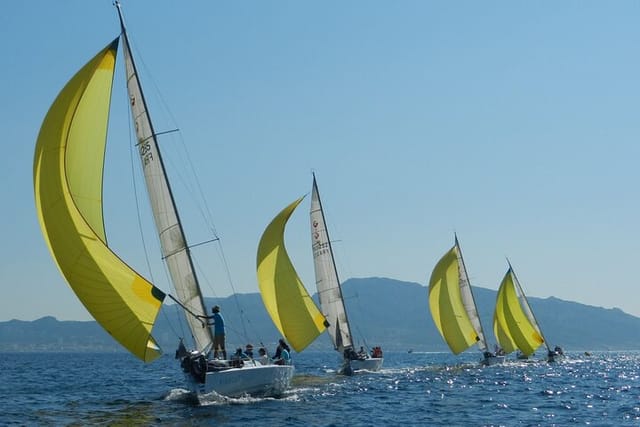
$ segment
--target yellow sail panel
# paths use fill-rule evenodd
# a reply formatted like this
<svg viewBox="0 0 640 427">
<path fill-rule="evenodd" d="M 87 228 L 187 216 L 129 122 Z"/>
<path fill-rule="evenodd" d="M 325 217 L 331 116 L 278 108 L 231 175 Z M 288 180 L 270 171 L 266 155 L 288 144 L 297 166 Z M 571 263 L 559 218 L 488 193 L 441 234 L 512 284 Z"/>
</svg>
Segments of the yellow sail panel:
<svg viewBox="0 0 640 427">
<path fill-rule="evenodd" d="M 34 188 L 36 207 L 42 231 L 51 253 L 61 272 L 82 303 L 103 328 L 132 353 L 147 363 L 160 355 L 160 350 L 150 333 L 164 297 L 163 293 L 129 267 L 107 247 L 102 212 L 102 179 L 108 117 L 118 38 L 92 59 L 67 83 L 50 108 L 42 124 L 37 141 L 34 158 Z"/>
<path fill-rule="evenodd" d="M 516 350 L 517 347 L 509 330 L 505 317 L 505 309 L 506 305 L 505 290 L 506 288 L 504 279 L 497 294 L 493 325 L 494 329 L 494 333 L 499 344 L 503 351 L 508 354 Z"/>
<path fill-rule="evenodd" d="M 429 283 L 429 304 L 432 317 L 437 328 L 454 354 L 458 354 L 476 343 L 479 339 L 478 334 L 473 327 L 465 309 L 460 292 L 459 264 L 456 247 L 455 246 L 443 256 L 436 265 L 431 275 Z"/>
<path fill-rule="evenodd" d="M 524 354 L 528 356 L 534 353 L 535 351 L 544 341 L 539 332 L 529 319 L 522 307 L 515 288 L 513 277 L 510 269 L 505 276 L 501 285 L 504 290 L 504 321 L 506 326 L 518 349 Z"/>
<path fill-rule="evenodd" d="M 284 234 L 286 223 L 295 209 L 303 199 L 303 196 L 281 211 L 266 228 L 259 243 L 257 257 L 257 278 L 264 305 L 276 326 L 296 351 L 300 352 L 312 342 L 326 329 L 324 317 L 304 287 L 293 266 L 286 251 L 284 243 Z"/>
</svg>

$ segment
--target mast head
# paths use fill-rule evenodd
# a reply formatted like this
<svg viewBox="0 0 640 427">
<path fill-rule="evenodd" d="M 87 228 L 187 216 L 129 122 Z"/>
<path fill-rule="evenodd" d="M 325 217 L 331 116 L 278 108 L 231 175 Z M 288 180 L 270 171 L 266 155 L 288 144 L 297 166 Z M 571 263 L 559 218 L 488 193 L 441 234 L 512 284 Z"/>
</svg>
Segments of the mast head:
<svg viewBox="0 0 640 427">
<path fill-rule="evenodd" d="M 513 269 L 509 259 L 508 258 L 507 256 L 506 259 L 508 266 L 508 270 L 512 271 Z"/>
<path fill-rule="evenodd" d="M 121 31 L 124 33 L 126 33 L 125 28 L 124 21 L 121 9 L 121 5 L 119 0 L 114 0 L 113 4 L 116 8 L 117 10 L 120 23 L 121 27 Z"/>
</svg>

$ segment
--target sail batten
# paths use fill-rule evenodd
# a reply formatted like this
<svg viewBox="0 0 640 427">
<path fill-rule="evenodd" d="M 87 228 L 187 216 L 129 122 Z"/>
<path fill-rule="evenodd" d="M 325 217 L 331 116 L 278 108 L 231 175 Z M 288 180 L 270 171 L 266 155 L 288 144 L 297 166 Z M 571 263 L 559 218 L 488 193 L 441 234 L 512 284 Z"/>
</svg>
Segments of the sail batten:
<svg viewBox="0 0 640 427">
<path fill-rule="evenodd" d="M 75 74 L 56 98 L 43 121 L 37 141 L 34 158 L 34 192 L 38 216 L 44 238 L 59 269 L 80 300 L 100 325 L 112 335 L 122 346 L 147 363 L 160 355 L 159 347 L 149 347 L 149 342 L 155 343 L 151 331 L 164 297 L 162 292 L 124 263 L 107 245 L 102 208 L 102 179 L 108 118 L 118 42 L 116 38 Z"/>
<path fill-rule="evenodd" d="M 286 223 L 295 209 L 303 201 L 301 197 L 283 209 L 271 222 L 266 228 L 259 242 L 257 254 L 257 275 L 261 296 L 266 309 L 278 329 L 296 351 L 300 352 L 318 337 L 326 328 L 326 319 L 316 306 L 297 274 L 286 251 L 284 243 L 284 234 Z"/>
</svg>

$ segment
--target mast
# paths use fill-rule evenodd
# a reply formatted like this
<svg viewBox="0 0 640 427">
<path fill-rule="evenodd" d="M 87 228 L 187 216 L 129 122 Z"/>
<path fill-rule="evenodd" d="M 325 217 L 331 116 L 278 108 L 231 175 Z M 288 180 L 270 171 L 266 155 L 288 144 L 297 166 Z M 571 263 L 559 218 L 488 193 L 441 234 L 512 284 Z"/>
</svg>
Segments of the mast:
<svg viewBox="0 0 640 427">
<path fill-rule="evenodd" d="M 542 337 L 544 341 L 545 347 L 546 345 L 548 351 L 551 351 L 551 349 L 546 338 L 543 333 L 541 328 L 537 320 L 533 311 L 530 306 L 528 301 L 516 275 L 511 265 L 509 260 L 507 259 L 509 269 L 509 273 L 513 276 L 515 284 L 517 287 L 518 291 L 522 297 L 521 301 L 523 300 L 528 314 L 530 315 L 530 320 L 533 320 L 538 331 Z"/>
<path fill-rule="evenodd" d="M 163 258 L 168 268 L 172 282 L 182 305 L 190 310 L 185 315 L 198 351 L 207 351 L 213 341 L 211 328 L 193 315 L 206 315 L 204 300 L 197 278 L 193 262 L 166 172 L 151 119 L 149 113 L 127 34 L 121 9 L 120 2 L 116 0 L 114 4 L 118 12 L 124 44 L 124 53 L 129 100 L 137 137 L 137 145 L 143 169 L 147 191 L 149 195 L 155 223 L 161 245 Z"/>
<path fill-rule="evenodd" d="M 457 234 L 454 233 L 455 239 L 455 246 L 457 250 L 458 258 L 460 265 L 462 269 L 461 273 L 461 292 L 463 303 L 466 308 L 472 323 L 476 328 L 476 332 L 478 333 L 479 342 L 478 342 L 480 350 L 484 351 L 488 351 L 488 346 L 477 310 L 477 306 L 473 294 L 469 280 L 468 275 L 459 244 Z"/>
<path fill-rule="evenodd" d="M 334 347 L 341 352 L 346 348 L 353 348 L 353 341 L 337 269 L 320 196 L 314 172 L 313 177 L 313 183 L 310 216 L 312 236 L 312 246 L 314 258 L 314 265 L 316 276 L 316 283 L 323 312 L 331 324 L 328 329 L 334 342 Z"/>
</svg>

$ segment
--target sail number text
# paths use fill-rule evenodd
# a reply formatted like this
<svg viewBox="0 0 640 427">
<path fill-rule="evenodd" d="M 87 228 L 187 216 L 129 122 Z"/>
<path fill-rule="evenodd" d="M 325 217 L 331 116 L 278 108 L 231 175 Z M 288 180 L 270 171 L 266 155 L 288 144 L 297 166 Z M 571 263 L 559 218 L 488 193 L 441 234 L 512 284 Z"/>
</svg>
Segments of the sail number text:
<svg viewBox="0 0 640 427">
<path fill-rule="evenodd" d="M 153 161 L 153 155 L 150 142 L 147 141 L 139 145 L 139 152 L 143 165 L 143 166 L 147 166 L 149 162 Z"/>
</svg>

